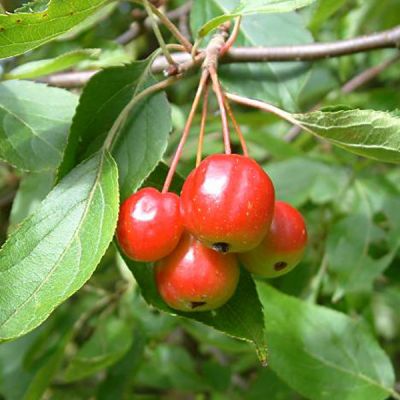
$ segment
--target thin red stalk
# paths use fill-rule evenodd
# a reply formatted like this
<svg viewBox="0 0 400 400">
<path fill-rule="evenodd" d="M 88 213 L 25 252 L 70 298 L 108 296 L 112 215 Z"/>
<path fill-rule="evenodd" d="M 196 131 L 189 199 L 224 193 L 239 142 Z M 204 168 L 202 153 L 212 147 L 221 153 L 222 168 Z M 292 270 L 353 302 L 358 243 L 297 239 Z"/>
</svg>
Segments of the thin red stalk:
<svg viewBox="0 0 400 400">
<path fill-rule="evenodd" d="M 240 31 L 241 20 L 241 16 L 240 16 L 235 19 L 235 23 L 234 27 L 230 36 L 223 47 L 222 48 L 220 52 L 221 57 L 225 55 L 231 48 L 237 39 L 238 36 Z"/>
<path fill-rule="evenodd" d="M 225 103 L 225 107 L 234 127 L 235 130 L 239 138 L 243 152 L 243 153 L 247 158 L 248 156 L 248 150 L 247 145 L 245 141 L 244 136 L 239 124 L 238 123 L 230 106 L 228 99 L 224 96 Z"/>
<path fill-rule="evenodd" d="M 204 142 L 205 130 L 206 123 L 208 110 L 209 84 L 206 84 L 204 92 L 203 101 L 203 105 L 201 119 L 200 132 L 198 142 L 197 154 L 196 159 L 196 165 L 197 167 L 200 163 L 202 158 L 203 142 Z"/>
<path fill-rule="evenodd" d="M 195 97 L 187 120 L 183 131 L 181 139 L 179 143 L 171 164 L 169 171 L 164 184 L 162 191 L 164 193 L 168 191 L 170 186 L 178 164 L 180 158 L 182 154 L 183 148 L 189 135 L 195 113 L 201 98 L 204 88 L 209 76 L 208 70 L 203 70 Z"/>
<path fill-rule="evenodd" d="M 225 154 L 231 154 L 230 137 L 229 126 L 224 103 L 224 94 L 222 93 L 222 89 L 220 85 L 216 70 L 214 66 L 210 66 L 209 69 L 210 76 L 213 84 L 213 88 L 216 95 L 220 111 L 222 123 L 223 137 L 224 140 Z"/>
</svg>

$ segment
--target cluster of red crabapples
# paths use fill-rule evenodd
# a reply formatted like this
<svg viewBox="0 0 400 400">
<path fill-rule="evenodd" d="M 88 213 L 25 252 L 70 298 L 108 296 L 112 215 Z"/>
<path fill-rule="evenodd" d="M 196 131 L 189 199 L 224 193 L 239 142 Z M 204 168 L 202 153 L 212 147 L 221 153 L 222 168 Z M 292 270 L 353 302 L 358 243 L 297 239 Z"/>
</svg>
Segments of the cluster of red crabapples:
<svg viewBox="0 0 400 400">
<path fill-rule="evenodd" d="M 127 256 L 137 261 L 156 262 L 154 272 L 157 287 L 162 298 L 172 308 L 182 311 L 204 311 L 218 308 L 228 301 L 235 292 L 240 276 L 239 262 L 252 273 L 267 278 L 277 277 L 293 269 L 302 257 L 307 239 L 305 223 L 300 213 L 287 203 L 275 200 L 274 187 L 269 177 L 252 158 L 236 154 L 215 154 L 206 158 L 190 173 L 183 186 L 180 197 L 172 192 L 161 193 L 154 188 L 143 188 L 128 198 L 121 206 L 117 235 L 121 247 Z"/>
<path fill-rule="evenodd" d="M 248 154 L 243 135 L 230 107 L 227 94 L 223 91 L 218 78 L 215 62 L 206 57 L 199 85 L 179 144 L 169 170 L 162 192 L 152 188 L 143 188 L 128 198 L 121 206 L 117 230 L 118 243 L 126 256 L 136 261 L 155 262 L 154 271 L 156 285 L 162 298 L 172 309 L 189 312 L 213 310 L 225 304 L 233 295 L 238 284 L 240 273 L 239 262 L 249 271 L 259 276 L 269 278 L 280 276 L 294 268 L 302 258 L 307 240 L 306 226 L 300 213 L 287 203 L 276 201 L 274 187 L 268 175 Z M 180 197 L 168 190 L 194 117 L 200 98 L 204 94 L 196 167 L 188 176 L 183 186 Z M 214 154 L 201 161 L 203 139 L 207 115 L 208 89 L 211 80 L 221 114 L 225 154 Z M 228 114 L 241 142 L 243 155 L 231 154 Z"/>
</svg>

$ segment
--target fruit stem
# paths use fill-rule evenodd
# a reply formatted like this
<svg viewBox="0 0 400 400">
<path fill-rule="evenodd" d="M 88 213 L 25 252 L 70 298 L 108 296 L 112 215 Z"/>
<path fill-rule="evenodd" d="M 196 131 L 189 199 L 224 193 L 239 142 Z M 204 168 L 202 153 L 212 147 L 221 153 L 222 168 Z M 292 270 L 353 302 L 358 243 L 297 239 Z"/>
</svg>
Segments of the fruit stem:
<svg viewBox="0 0 400 400">
<path fill-rule="evenodd" d="M 143 5 L 149 17 L 152 27 L 153 31 L 165 57 L 168 62 L 171 66 L 176 67 L 176 64 L 171 55 L 167 47 L 161 32 L 157 23 L 154 17 L 154 14 L 152 9 L 148 0 L 143 0 Z"/>
<path fill-rule="evenodd" d="M 204 140 L 206 121 L 207 119 L 208 107 L 209 87 L 208 82 L 208 80 L 205 86 L 203 100 L 203 105 L 201 119 L 200 132 L 198 140 L 198 144 L 196 160 L 196 167 L 200 164 L 202 157 L 203 144 Z"/>
<path fill-rule="evenodd" d="M 238 123 L 231 108 L 228 100 L 226 96 L 224 94 L 224 101 L 225 107 L 234 127 L 235 130 L 239 138 L 243 152 L 243 154 L 247 157 L 249 156 L 248 151 L 247 145 L 245 141 L 244 136 L 239 124 Z"/>
<path fill-rule="evenodd" d="M 176 151 L 172 160 L 170 168 L 163 187 L 162 193 L 166 193 L 169 189 L 174 175 L 185 144 L 190 132 L 190 130 L 193 120 L 196 111 L 202 95 L 205 86 L 209 77 L 209 72 L 205 68 L 202 73 L 196 94 L 187 120 L 179 143 Z"/>
<path fill-rule="evenodd" d="M 221 57 L 225 55 L 230 49 L 236 41 L 240 31 L 241 21 L 242 16 L 240 16 L 235 19 L 235 23 L 234 27 L 230 36 L 223 47 L 221 48 L 220 55 Z"/>
<path fill-rule="evenodd" d="M 188 53 L 191 53 L 192 45 L 189 40 L 185 37 L 168 17 L 156 7 L 152 3 L 148 3 L 151 9 L 152 13 L 156 15 L 167 29 L 168 29 L 178 42 L 182 44 L 185 48 Z M 134 3 L 138 3 L 143 5 L 148 0 L 133 0 Z"/>
<path fill-rule="evenodd" d="M 224 103 L 224 96 L 218 77 L 215 66 L 213 65 L 209 65 L 208 68 L 213 85 L 213 89 L 215 93 L 217 98 L 221 116 L 222 123 L 223 137 L 225 150 L 225 154 L 231 154 L 230 137 L 229 126 Z"/>
</svg>

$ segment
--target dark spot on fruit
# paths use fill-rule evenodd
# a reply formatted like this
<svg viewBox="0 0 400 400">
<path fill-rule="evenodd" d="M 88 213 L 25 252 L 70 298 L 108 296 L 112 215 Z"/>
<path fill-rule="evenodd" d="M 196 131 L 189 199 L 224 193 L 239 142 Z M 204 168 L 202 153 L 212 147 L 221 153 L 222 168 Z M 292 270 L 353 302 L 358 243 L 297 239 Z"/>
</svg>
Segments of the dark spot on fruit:
<svg viewBox="0 0 400 400">
<path fill-rule="evenodd" d="M 22 20 L 21 19 L 17 19 L 16 22 L 18 24 L 22 22 Z"/>
<path fill-rule="evenodd" d="M 215 243 L 212 245 L 212 249 L 218 252 L 223 253 L 227 253 L 229 251 L 230 247 L 228 243 L 222 242 L 217 242 L 219 243 Z"/>
<path fill-rule="evenodd" d="M 194 309 L 202 306 L 206 304 L 206 302 L 204 301 L 200 301 L 198 302 L 191 302 L 190 305 L 192 309 Z"/>
<path fill-rule="evenodd" d="M 0 32 L 4 32 L 5 30 L 5 28 L 4 27 L 0 27 Z"/>
<path fill-rule="evenodd" d="M 41 16 L 44 18 L 48 17 L 48 13 L 45 13 Z"/>
<path fill-rule="evenodd" d="M 287 267 L 288 264 L 286 262 L 282 261 L 275 263 L 274 268 L 275 271 L 280 271 Z"/>
</svg>

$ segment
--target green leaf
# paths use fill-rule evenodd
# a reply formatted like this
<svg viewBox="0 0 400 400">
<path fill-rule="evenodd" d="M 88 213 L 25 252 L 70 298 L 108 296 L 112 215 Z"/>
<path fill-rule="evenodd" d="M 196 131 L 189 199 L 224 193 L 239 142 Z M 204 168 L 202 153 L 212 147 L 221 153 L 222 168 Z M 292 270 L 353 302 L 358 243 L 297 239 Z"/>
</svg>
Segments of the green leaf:
<svg viewBox="0 0 400 400">
<path fill-rule="evenodd" d="M 327 20 L 341 8 L 346 2 L 346 0 L 319 0 L 317 3 L 312 16 L 309 26 L 313 31 L 317 31 L 323 24 Z"/>
<path fill-rule="evenodd" d="M 171 110 L 165 94 L 159 93 L 139 103 L 132 111 L 113 148 L 113 153 L 119 169 L 121 201 L 126 198 L 139 188 L 143 181 L 155 167 L 160 160 L 167 147 L 169 134 L 171 127 Z"/>
<path fill-rule="evenodd" d="M 400 117 L 392 113 L 370 110 L 343 110 L 345 111 L 329 112 L 318 111 L 304 114 L 294 114 L 293 117 L 308 131 L 318 136 L 328 140 L 334 144 L 356 154 L 366 157 L 385 162 L 400 162 Z"/>
<path fill-rule="evenodd" d="M 17 340 L 6 343 L 2 343 L 0 347 L 0 391 L 1 395 L 10 400 L 20 400 L 26 392 L 35 375 L 38 371 L 25 361 L 35 345 L 46 335 L 42 327 L 22 337 Z"/>
<path fill-rule="evenodd" d="M 129 349 L 132 343 L 132 322 L 122 319 L 114 315 L 112 315 L 104 319 L 99 320 L 94 333 L 83 345 L 72 358 L 69 363 L 65 372 L 65 379 L 69 382 L 77 381 L 94 374 L 117 362 Z"/>
<path fill-rule="evenodd" d="M 372 258 L 368 253 L 372 241 L 378 232 L 372 221 L 365 215 L 356 214 L 347 217 L 331 227 L 328 236 L 326 253 L 328 257 L 329 270 L 333 277 L 336 288 L 333 300 L 337 301 L 346 293 L 371 291 L 374 280 L 381 275 L 383 271 L 387 268 L 393 259 L 395 252 L 388 253 L 377 259 Z M 383 231 L 381 234 L 383 239 Z"/>
<path fill-rule="evenodd" d="M 54 188 L 40 206 L 9 238 L 0 251 L 0 285 L 2 292 L 0 299 L 0 341 L 15 338 L 28 332 L 44 321 L 55 308 L 80 288 L 90 277 L 106 250 L 113 236 L 118 214 L 118 193 L 117 168 L 114 161 L 107 152 L 99 152 L 76 168 Z"/>
<path fill-rule="evenodd" d="M 113 67 L 104 70 L 95 75 L 88 83 L 85 87 L 82 94 L 74 117 L 68 142 L 65 152 L 65 156 L 59 169 L 59 176 L 62 177 L 67 173 L 78 163 L 97 150 L 101 147 L 106 136 L 123 109 L 138 91 L 142 88 L 149 75 L 149 68 L 152 58 L 123 66 Z"/>
<path fill-rule="evenodd" d="M 55 172 L 45 172 L 47 173 L 33 174 L 28 174 L 22 178 L 16 195 L 13 202 L 10 217 L 10 221 L 9 232 L 13 231 L 24 219 L 30 215 L 39 207 L 41 203 L 53 187 L 55 178 Z"/>
<path fill-rule="evenodd" d="M 54 375 L 58 372 L 63 360 L 65 349 L 73 334 L 72 326 L 58 341 L 41 367 L 34 377 L 27 389 L 26 393 L 22 400 L 36 400 L 41 398 L 50 384 Z"/>
<path fill-rule="evenodd" d="M 270 368 L 266 368 L 259 371 L 257 378 L 252 382 L 250 387 L 246 390 L 246 400 L 258 400 L 262 399 L 265 395 L 265 393 L 268 393 L 269 398 L 275 400 L 287 400 L 296 398 L 295 393 L 279 379 L 276 375 Z"/>
<path fill-rule="evenodd" d="M 174 310 L 168 307 L 163 301 L 159 295 L 155 283 L 152 265 L 147 263 L 138 263 L 124 257 L 124 259 L 134 275 L 141 289 L 142 294 L 147 303 L 159 309 L 168 313 L 196 320 L 234 337 L 253 343 L 256 347 L 258 355 L 262 363 L 266 363 L 267 355 L 266 346 L 264 338 L 264 324 L 261 305 L 258 298 L 254 282 L 250 275 L 246 271 L 242 270 L 238 287 L 233 297 L 222 307 L 214 311 L 197 313 L 185 313 Z"/>
<path fill-rule="evenodd" d="M 368 182 L 356 180 L 353 184 L 349 194 L 353 201 L 352 207 L 348 210 L 349 215 L 335 223 L 330 227 L 326 245 L 326 254 L 328 258 L 329 272 L 332 278 L 335 290 L 333 296 L 334 301 L 339 300 L 344 294 L 362 292 L 367 293 L 372 291 L 374 281 L 389 267 L 400 246 L 400 224 L 395 216 L 400 206 L 398 193 L 390 194 L 383 185 L 372 185 Z M 377 213 L 385 214 L 390 222 L 384 231 L 373 219 Z M 372 250 L 378 244 L 385 243 L 385 253 L 377 255 Z"/>
<path fill-rule="evenodd" d="M 97 25 L 111 16 L 115 9 L 119 6 L 118 2 L 111 2 L 113 3 L 106 4 L 88 17 L 80 23 L 76 25 L 70 30 L 59 37 L 58 40 L 66 41 L 71 40 L 76 38 L 83 32 L 87 31 L 92 28 L 95 29 Z"/>
<path fill-rule="evenodd" d="M 83 61 L 98 57 L 100 53 L 100 49 L 82 49 L 69 52 L 55 58 L 29 62 L 21 65 L 12 70 L 4 75 L 4 79 L 31 79 L 58 72 L 68 69 Z"/>
<path fill-rule="evenodd" d="M 1 344 L 0 349 L 0 393 L 8 400 L 33 400 L 40 399 L 47 388 L 58 371 L 64 355 L 65 349 L 70 339 L 73 332 L 73 323 L 75 318 L 70 307 L 68 314 L 63 310 L 55 315 L 39 328 L 16 340 Z"/>
<path fill-rule="evenodd" d="M 108 370 L 106 378 L 98 387 L 97 391 L 99 400 L 122 400 L 124 397 L 124 393 L 129 390 L 130 382 L 135 376 L 139 370 L 143 362 L 147 338 L 145 333 L 141 327 L 137 326 L 136 325 L 131 346 L 129 350 L 120 361 L 110 368 Z"/>
<path fill-rule="evenodd" d="M 299 96 L 309 77 L 310 64 L 302 62 L 288 62 L 282 63 L 266 62 L 264 63 L 246 63 L 221 65 L 219 73 L 224 87 L 229 91 L 248 97 L 254 98 L 274 104 L 287 110 L 298 110 Z M 286 13 L 288 14 L 253 15 L 243 19 L 238 37 L 235 44 L 239 46 L 245 46 L 256 47 L 260 46 L 299 45 L 309 43 L 313 41 L 311 34 L 306 28 L 304 22 L 301 17 L 295 13 Z M 191 22 L 193 31 L 204 22 L 235 5 L 238 1 L 232 0 L 197 0 L 194 5 Z M 259 27 L 269 27 L 263 30 Z"/>
<path fill-rule="evenodd" d="M 237 10 L 242 15 L 247 15 L 257 13 L 283 13 L 296 10 L 303 7 L 307 6 L 316 1 L 314 0 L 241 0 Z"/>
<path fill-rule="evenodd" d="M 73 115 L 77 104 L 77 96 L 63 89 L 53 88 L 38 83 L 21 81 L 0 82 L 0 158 L 22 170 L 37 171 L 51 170 L 57 167 L 61 161 Z"/>
<path fill-rule="evenodd" d="M 203 25 L 198 31 L 198 36 L 203 37 L 207 35 L 221 24 L 235 17 L 264 13 L 286 13 L 303 7 L 309 5 L 316 0 L 240 0 L 240 2 L 237 0 L 230 1 L 224 0 L 212 0 L 229 8 L 224 10 L 224 14 L 214 18 Z"/>
<path fill-rule="evenodd" d="M 49 5 L 50 0 L 33 0 L 23 4 L 21 7 L 17 8 L 14 12 L 19 13 L 30 13 L 43 11 L 48 8 L 48 3 Z"/>
<path fill-rule="evenodd" d="M 309 158 L 303 158 L 297 157 L 283 161 L 269 164 L 266 169 L 274 183 L 276 191 L 277 198 L 287 201 L 298 207 L 310 200 L 317 204 L 325 204 L 335 199 L 340 196 L 349 179 L 348 173 L 343 168 Z"/>
<path fill-rule="evenodd" d="M 35 48 L 45 43 L 66 32 L 98 10 L 108 2 L 108 0 L 70 0 L 66 1 L 62 0 L 51 0 L 47 9 L 33 13 L 28 13 L 24 12 L 4 15 L 0 15 L 0 58 L 5 58 L 21 54 L 27 51 Z"/>
<path fill-rule="evenodd" d="M 191 357 L 187 350 L 182 346 L 160 343 L 153 351 L 147 362 L 142 366 L 138 372 L 136 379 L 138 386 L 145 387 L 151 386 L 166 390 L 171 389 L 187 392 L 197 392 L 204 391 L 208 388 L 197 372 L 195 360 Z"/>
<path fill-rule="evenodd" d="M 394 373 L 388 358 L 376 341 L 361 323 L 357 323 L 345 315 L 323 307 L 309 304 L 283 294 L 263 283 L 259 283 L 257 287 L 264 308 L 266 323 L 267 338 L 270 349 L 270 365 L 280 378 L 306 398 L 313 400 L 341 400 L 345 399 L 358 400 L 382 400 L 388 398 L 393 391 L 394 381 Z"/>
</svg>

